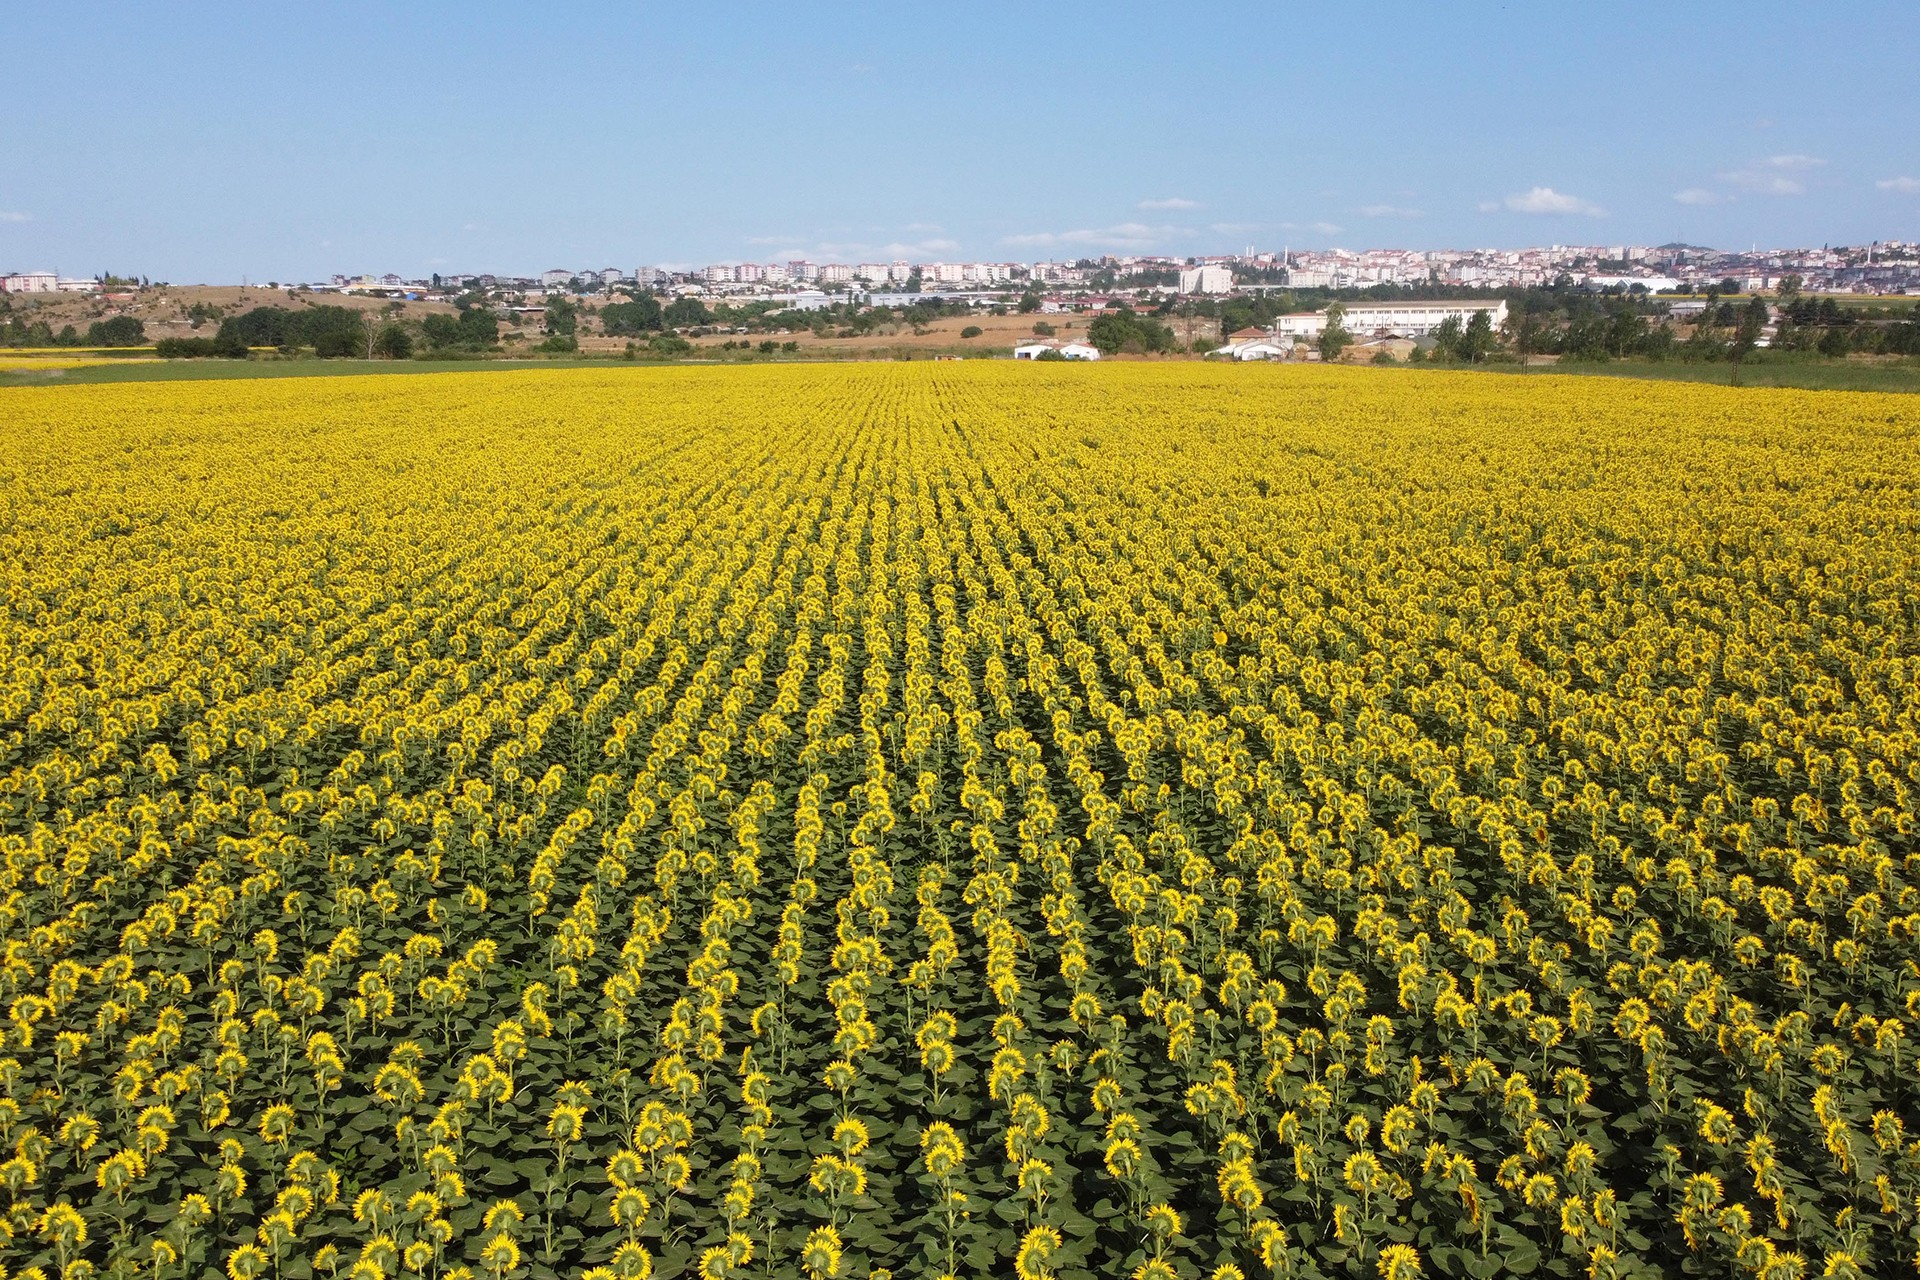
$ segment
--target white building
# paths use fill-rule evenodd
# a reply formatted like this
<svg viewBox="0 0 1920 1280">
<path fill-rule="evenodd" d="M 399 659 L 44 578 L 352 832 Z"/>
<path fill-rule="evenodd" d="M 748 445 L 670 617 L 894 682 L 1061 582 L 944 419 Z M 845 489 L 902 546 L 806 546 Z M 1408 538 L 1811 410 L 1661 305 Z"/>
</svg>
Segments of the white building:
<svg viewBox="0 0 1920 1280">
<path fill-rule="evenodd" d="M 0 291 L 11 293 L 50 293 L 58 290 L 58 278 L 54 272 L 26 272 L 11 274 L 0 278 Z"/>
<path fill-rule="evenodd" d="M 730 283 L 735 280 L 734 267 L 724 264 L 714 264 L 706 266 L 703 273 L 705 280 L 709 283 Z"/>
<path fill-rule="evenodd" d="M 861 263 L 854 270 L 855 277 L 862 281 L 871 283 L 884 284 L 888 282 L 890 277 L 890 272 L 887 264 L 877 263 Z"/>
<path fill-rule="evenodd" d="M 542 287 L 551 288 L 565 286 L 574 274 L 571 270 L 564 269 L 551 269 L 543 272 L 541 278 Z"/>
<path fill-rule="evenodd" d="M 1016 360 L 1036 360 L 1048 352 L 1056 352 L 1065 359 L 1095 361 L 1100 359 L 1099 349 L 1087 343 L 1076 341 L 1061 343 L 1051 341 L 1035 340 L 1016 346 L 1013 353 Z"/>
<path fill-rule="evenodd" d="M 896 286 L 903 286 L 908 283 L 912 272 L 912 267 L 910 263 L 904 260 L 895 260 L 889 264 L 887 279 L 888 284 Z"/>
<path fill-rule="evenodd" d="M 1647 276 L 1600 274 L 1588 274 L 1583 282 L 1586 287 L 1594 289 L 1621 288 L 1630 289 L 1638 285 L 1651 294 L 1671 290 L 1676 291 L 1682 288 L 1682 282 L 1675 277 L 1651 275 Z"/>
<path fill-rule="evenodd" d="M 1224 294 L 1232 291 L 1233 281 L 1231 268 L 1215 265 L 1203 265 L 1181 270 L 1179 280 L 1179 292 L 1183 294 Z"/>
<path fill-rule="evenodd" d="M 851 283 L 854 268 L 846 264 L 829 263 L 821 265 L 818 269 L 818 280 L 822 283 Z"/>
<path fill-rule="evenodd" d="M 634 269 L 634 279 L 637 286 L 644 287 L 649 287 L 657 283 L 661 276 L 660 268 L 653 266 L 641 266 Z"/>
<path fill-rule="evenodd" d="M 1458 302 L 1400 302 L 1348 307 L 1342 323 L 1345 329 L 1356 338 L 1391 336 L 1414 337 L 1430 336 L 1449 318 L 1456 319 L 1465 327 L 1477 312 L 1487 312 L 1494 327 L 1499 328 L 1507 318 L 1508 310 L 1504 300 L 1493 299 Z M 1276 337 L 1311 340 L 1319 337 L 1328 324 L 1325 310 L 1280 316 L 1275 327 Z"/>
<path fill-rule="evenodd" d="M 787 267 L 790 278 L 799 282 L 808 282 L 818 280 L 820 276 L 820 268 L 810 261 L 802 260 L 793 260 L 788 262 Z"/>
<path fill-rule="evenodd" d="M 618 283 L 625 277 L 619 268 L 608 267 L 598 273 L 599 278 L 604 285 L 613 285 Z"/>
<path fill-rule="evenodd" d="M 1212 354 L 1240 361 L 1271 360 L 1285 360 L 1292 354 L 1294 343 L 1292 338 L 1264 339 L 1233 343 L 1214 350 Z"/>
<path fill-rule="evenodd" d="M 57 291 L 80 293 L 97 291 L 101 287 L 99 281 L 93 278 L 74 278 L 60 277 L 57 281 Z"/>
<path fill-rule="evenodd" d="M 733 277 L 734 281 L 740 283 L 757 283 L 763 280 L 765 275 L 765 269 L 760 264 L 750 263 L 742 263 L 735 267 Z"/>
<path fill-rule="evenodd" d="M 799 290 L 791 293 L 778 293 L 771 295 L 771 300 L 792 309 L 805 311 L 824 310 L 832 306 L 834 302 L 834 297 L 821 290 Z"/>
</svg>

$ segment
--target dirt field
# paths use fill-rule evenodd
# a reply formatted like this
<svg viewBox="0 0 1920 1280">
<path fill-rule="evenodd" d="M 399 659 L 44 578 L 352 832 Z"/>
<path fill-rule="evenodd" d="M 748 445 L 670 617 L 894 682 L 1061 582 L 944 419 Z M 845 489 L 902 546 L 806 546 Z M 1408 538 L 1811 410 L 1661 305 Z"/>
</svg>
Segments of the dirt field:
<svg viewBox="0 0 1920 1280">
<path fill-rule="evenodd" d="M 1033 326 L 1038 320 L 1053 324 L 1056 339 L 1085 338 L 1091 315 L 1048 316 L 1011 314 L 945 318 L 933 321 L 917 333 L 905 324 L 888 325 L 862 336 L 818 338 L 809 328 L 783 333 L 721 333 L 690 339 L 698 349 L 724 351 L 727 343 L 745 341 L 757 347 L 761 341 L 796 342 L 801 353 L 842 358 L 907 352 L 932 354 L 994 348 L 1003 350 L 1036 337 Z M 582 350 L 622 350 L 627 339 L 586 335 L 581 338 Z M 971 325 L 984 330 L 975 338 L 963 339 L 960 332 Z"/>
</svg>

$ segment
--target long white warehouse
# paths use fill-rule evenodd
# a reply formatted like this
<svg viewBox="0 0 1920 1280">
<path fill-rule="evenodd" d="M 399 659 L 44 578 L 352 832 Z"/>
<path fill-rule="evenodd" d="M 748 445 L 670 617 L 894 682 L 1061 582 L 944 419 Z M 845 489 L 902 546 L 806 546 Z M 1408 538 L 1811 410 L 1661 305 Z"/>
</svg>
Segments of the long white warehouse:
<svg viewBox="0 0 1920 1280">
<path fill-rule="evenodd" d="M 1464 327 L 1476 312 L 1486 311 L 1493 326 L 1498 329 L 1507 318 L 1508 310 L 1505 300 L 1489 299 L 1452 302 L 1404 302 L 1348 306 L 1343 323 L 1348 332 L 1359 338 L 1387 336 L 1412 337 L 1430 336 L 1447 318 L 1456 318 Z M 1275 335 L 1316 340 L 1327 326 L 1326 311 L 1287 314 L 1277 318 Z"/>
</svg>

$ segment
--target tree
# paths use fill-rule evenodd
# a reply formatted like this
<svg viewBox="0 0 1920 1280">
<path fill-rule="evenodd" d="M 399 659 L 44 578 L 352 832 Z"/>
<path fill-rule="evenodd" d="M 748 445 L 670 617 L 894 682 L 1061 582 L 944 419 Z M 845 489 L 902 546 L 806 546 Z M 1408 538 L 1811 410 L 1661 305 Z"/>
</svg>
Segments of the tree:
<svg viewBox="0 0 1920 1280">
<path fill-rule="evenodd" d="M 499 321 L 492 310 L 482 305 L 463 309 L 459 315 L 458 326 L 461 344 L 477 350 L 490 347 L 498 342 Z"/>
<path fill-rule="evenodd" d="M 544 330 L 548 335 L 571 336 L 577 334 L 579 315 L 579 305 L 571 299 L 557 294 L 549 294 L 545 301 L 545 319 Z"/>
<path fill-rule="evenodd" d="M 1031 332 L 1040 336 L 1055 336 L 1056 328 L 1052 323 L 1043 320 L 1034 322 Z"/>
<path fill-rule="evenodd" d="M 1510 311 L 1506 326 L 1508 338 L 1520 358 L 1523 370 L 1528 366 L 1529 358 L 1538 344 L 1542 328 L 1539 316 L 1524 299 Z"/>
<path fill-rule="evenodd" d="M 635 336 L 660 330 L 663 323 L 663 310 L 657 300 L 650 296 L 642 296 L 628 302 L 610 303 L 600 309 L 600 319 L 604 332 L 611 336 Z"/>
<path fill-rule="evenodd" d="M 413 348 L 413 339 L 408 330 L 400 323 L 390 322 L 380 328 L 375 337 L 373 349 L 375 354 L 384 358 L 397 360 L 410 358 Z"/>
<path fill-rule="evenodd" d="M 1463 335 L 1463 327 L 1457 316 L 1449 315 L 1436 327 L 1432 335 L 1435 343 L 1432 355 L 1437 360 L 1450 360 L 1456 358 Z"/>
<path fill-rule="evenodd" d="M 1767 304 L 1760 297 L 1754 296 L 1742 311 L 1738 325 L 1727 349 L 1727 357 L 1730 363 L 1730 383 L 1737 385 L 1742 362 L 1755 349 L 1759 337 L 1769 317 Z"/>
<path fill-rule="evenodd" d="M 961 330 L 960 337 L 963 339 L 970 339 L 978 337 L 982 335 L 984 331 L 980 326 L 974 325 L 968 325 Z"/>
<path fill-rule="evenodd" d="M 663 322 L 667 327 L 680 328 L 709 324 L 713 316 L 698 298 L 686 296 L 674 300 L 664 309 Z"/>
<path fill-rule="evenodd" d="M 1168 326 L 1152 319 L 1138 316 L 1124 308 L 1105 312 L 1089 324 L 1088 340 L 1105 355 L 1118 353 L 1139 354 L 1172 350 L 1175 345 L 1174 335 Z"/>
<path fill-rule="evenodd" d="M 1781 301 L 1785 303 L 1798 298 L 1803 286 L 1803 279 L 1798 273 L 1789 273 L 1780 280 L 1778 290 Z"/>
<path fill-rule="evenodd" d="M 138 318 L 123 315 L 91 324 L 86 335 L 89 345 L 111 347 L 126 347 L 139 345 L 145 341 L 144 325 Z"/>
<path fill-rule="evenodd" d="M 1327 307 L 1325 325 L 1318 341 L 1318 348 L 1323 362 L 1331 363 L 1338 360 L 1343 350 L 1352 342 L 1352 336 L 1344 324 L 1346 310 L 1345 305 L 1337 301 Z"/>
<path fill-rule="evenodd" d="M 1039 311 L 1042 306 L 1040 296 L 1035 292 L 1030 291 L 1023 294 L 1019 301 L 1017 309 L 1022 314 L 1031 314 Z"/>
<path fill-rule="evenodd" d="M 1485 310 L 1476 310 L 1470 318 L 1462 335 L 1459 348 L 1461 358 L 1469 362 L 1482 362 L 1494 349 L 1495 343 L 1490 314 Z"/>
</svg>

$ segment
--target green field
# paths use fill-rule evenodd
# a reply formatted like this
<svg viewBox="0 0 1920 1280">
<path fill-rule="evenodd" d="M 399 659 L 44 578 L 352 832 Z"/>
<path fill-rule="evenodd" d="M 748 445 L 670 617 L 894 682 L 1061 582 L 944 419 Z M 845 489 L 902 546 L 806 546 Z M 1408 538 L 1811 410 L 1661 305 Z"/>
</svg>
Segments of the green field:
<svg viewBox="0 0 1920 1280">
<path fill-rule="evenodd" d="M 1781 354 L 1748 361 L 1738 370 L 1738 385 L 1745 387 L 1920 393 L 1920 361 L 1907 360 L 1867 362 Z M 1532 376 L 1542 374 L 1589 375 L 1696 382 L 1729 385 L 1734 370 L 1727 363 L 1687 363 L 1676 361 L 1621 360 L 1595 364 L 1568 362 L 1534 365 L 1525 370 L 1513 365 L 1484 366 L 1491 371 Z"/>
</svg>

